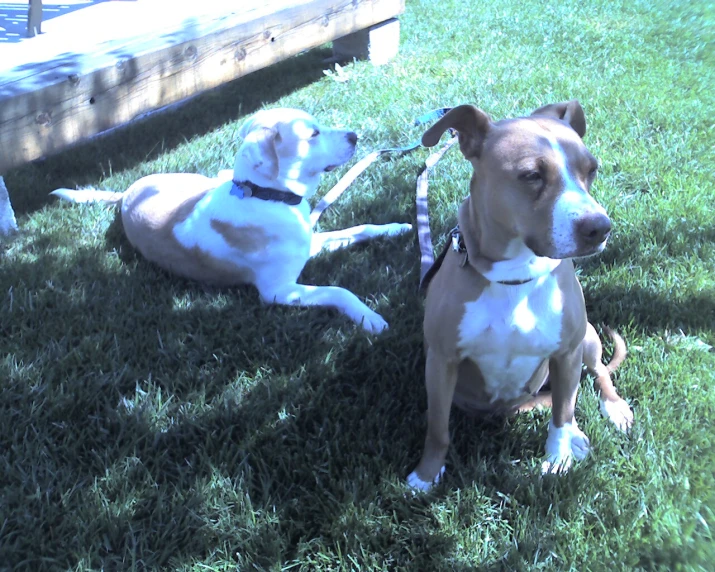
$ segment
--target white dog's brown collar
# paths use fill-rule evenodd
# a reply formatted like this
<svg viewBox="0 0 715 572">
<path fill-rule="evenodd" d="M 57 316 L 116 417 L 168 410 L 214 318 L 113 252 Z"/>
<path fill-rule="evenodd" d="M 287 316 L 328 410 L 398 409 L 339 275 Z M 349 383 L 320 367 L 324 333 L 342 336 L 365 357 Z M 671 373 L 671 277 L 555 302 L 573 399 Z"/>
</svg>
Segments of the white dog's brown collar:
<svg viewBox="0 0 715 572">
<path fill-rule="evenodd" d="M 303 197 L 294 193 L 287 191 L 259 186 L 249 181 L 239 181 L 232 180 L 233 185 L 231 189 L 230 194 L 240 199 L 252 197 L 267 201 L 282 202 L 293 206 L 297 205 L 302 201 Z"/>
</svg>

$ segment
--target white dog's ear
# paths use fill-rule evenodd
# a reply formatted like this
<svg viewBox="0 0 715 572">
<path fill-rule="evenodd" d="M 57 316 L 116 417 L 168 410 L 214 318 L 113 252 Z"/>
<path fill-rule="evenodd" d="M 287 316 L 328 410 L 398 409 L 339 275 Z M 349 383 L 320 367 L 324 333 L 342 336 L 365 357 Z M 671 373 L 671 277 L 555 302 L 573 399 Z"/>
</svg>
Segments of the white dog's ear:
<svg viewBox="0 0 715 572">
<path fill-rule="evenodd" d="M 248 134 L 254 129 L 258 126 L 255 120 L 255 115 L 247 119 L 244 122 L 240 127 L 238 131 L 238 135 L 241 139 L 245 140 Z"/>
<path fill-rule="evenodd" d="M 249 131 L 246 135 L 239 151 L 239 155 L 249 162 L 252 170 L 265 177 L 272 179 L 277 177 L 279 169 L 278 158 L 275 147 L 276 143 L 280 136 L 276 128 L 262 128 Z"/>
</svg>

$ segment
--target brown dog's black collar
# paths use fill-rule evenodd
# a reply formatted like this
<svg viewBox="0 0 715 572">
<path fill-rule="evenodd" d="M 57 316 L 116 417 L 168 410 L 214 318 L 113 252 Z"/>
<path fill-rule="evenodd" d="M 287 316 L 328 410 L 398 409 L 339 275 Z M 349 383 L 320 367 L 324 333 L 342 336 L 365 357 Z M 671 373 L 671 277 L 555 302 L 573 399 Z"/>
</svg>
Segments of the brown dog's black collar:
<svg viewBox="0 0 715 572">
<path fill-rule="evenodd" d="M 513 286 L 522 285 L 529 282 L 533 280 L 533 278 L 531 278 L 524 280 L 502 281 L 494 281 L 499 284 Z"/>
<path fill-rule="evenodd" d="M 230 194 L 241 199 L 250 197 L 254 197 L 265 201 L 282 202 L 293 206 L 297 205 L 302 201 L 303 197 L 292 192 L 259 186 L 249 181 L 240 181 L 232 180 L 233 185 Z"/>
<path fill-rule="evenodd" d="M 454 251 L 464 256 L 461 265 L 462 267 L 469 263 L 469 259 L 465 243 L 458 225 L 450 231 L 450 238 L 446 243 L 441 253 L 426 273 L 420 284 L 420 290 L 425 291 L 434 276 L 440 268 L 446 255 L 450 248 Z M 516 286 L 525 284 L 533 280 L 534 278 L 519 280 L 491 281 L 480 272 L 488 281 L 510 286 Z"/>
</svg>

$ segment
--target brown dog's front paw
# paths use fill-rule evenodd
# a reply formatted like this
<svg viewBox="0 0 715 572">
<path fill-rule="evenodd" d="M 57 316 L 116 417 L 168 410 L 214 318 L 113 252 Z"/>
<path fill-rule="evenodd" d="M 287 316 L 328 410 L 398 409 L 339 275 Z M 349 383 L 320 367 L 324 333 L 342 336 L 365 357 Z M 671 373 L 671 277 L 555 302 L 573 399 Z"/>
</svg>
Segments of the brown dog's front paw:
<svg viewBox="0 0 715 572">
<path fill-rule="evenodd" d="M 556 427 L 552 419 L 549 424 L 548 435 L 545 448 L 547 454 L 545 459 L 542 463 L 542 474 L 565 474 L 570 468 L 574 458 L 579 461 L 584 459 L 590 451 L 590 443 L 588 438 L 578 427 L 575 420 L 571 423 L 566 423 L 561 427 Z"/>
<path fill-rule="evenodd" d="M 415 492 L 425 492 L 430 490 L 434 485 L 438 484 L 445 471 L 445 467 L 443 465 L 439 472 L 431 482 L 425 481 L 420 478 L 414 470 L 408 477 L 407 482 L 408 486 Z"/>
</svg>

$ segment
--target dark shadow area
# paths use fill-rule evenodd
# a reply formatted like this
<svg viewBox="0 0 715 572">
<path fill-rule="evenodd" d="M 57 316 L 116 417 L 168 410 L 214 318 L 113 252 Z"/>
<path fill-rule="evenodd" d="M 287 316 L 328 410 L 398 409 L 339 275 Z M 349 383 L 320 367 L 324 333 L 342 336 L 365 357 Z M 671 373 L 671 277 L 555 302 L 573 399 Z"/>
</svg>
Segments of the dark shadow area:
<svg viewBox="0 0 715 572">
<path fill-rule="evenodd" d="M 595 323 L 631 323 L 644 332 L 651 333 L 667 329 L 688 331 L 693 329 L 712 330 L 715 311 L 715 299 L 709 291 L 685 294 L 676 291 L 670 292 L 664 291 L 661 285 L 645 283 L 620 287 L 600 285 L 593 289 L 585 287 L 584 292 L 590 320 Z M 604 252 L 595 257 L 578 261 L 577 265 L 585 276 L 598 267 L 636 266 L 643 269 L 668 267 L 683 259 L 709 256 L 703 250 L 704 246 L 710 249 L 715 241 L 715 226 L 698 227 L 683 219 L 677 223 L 659 218 L 643 220 L 639 226 L 609 242 Z"/>
<path fill-rule="evenodd" d="M 384 295 L 387 304 L 379 308 L 394 328 L 380 337 L 363 336 L 344 318 L 329 310 L 264 306 L 251 286 L 213 291 L 169 275 L 140 258 L 126 241 L 118 217 L 105 232 L 106 250 L 68 249 L 70 257 L 59 255 L 67 234 L 50 231 L 26 238 L 25 251 L 38 254 L 37 262 L 2 262 L 0 290 L 16 297 L 12 314 L 0 324 L 0 333 L 15 364 L 33 364 L 29 372 L 7 361 L 0 363 L 0 375 L 7 380 L 0 402 L 3 419 L 0 447 L 6 452 L 3 479 L 16 493 L 6 504 L 11 553 L 40 554 L 63 569 L 76 566 L 75 555 L 92 553 L 91 566 L 112 568 L 138 557 L 149 567 L 174 568 L 228 546 L 257 568 L 267 569 L 310 554 L 311 538 L 350 551 L 390 554 L 397 562 L 409 562 L 412 553 L 429 554 L 436 568 L 469 569 L 452 562 L 456 541 L 437 524 L 432 507 L 456 490 L 468 491 L 475 482 L 490 504 L 500 507 L 504 497 L 547 518 L 560 488 L 588 488 L 578 470 L 565 481 L 541 482 L 524 464 L 543 455 L 545 431 L 518 431 L 512 418 L 475 418 L 454 410 L 448 476 L 431 495 L 412 497 L 396 486 L 416 464 L 422 448 L 426 402 L 423 388 L 422 299 L 417 293 L 417 260 L 413 234 L 323 255 L 308 263 L 301 282 L 359 286 L 357 296 Z M 598 305 L 615 300 L 639 328 L 655 330 L 672 327 L 687 316 L 665 298 L 646 291 L 599 287 L 585 296 L 596 321 L 611 318 Z M 411 201 L 407 177 L 373 177 L 391 190 L 365 203 L 358 197 L 349 213 L 334 212 L 331 229 L 350 214 L 360 221 L 381 223 L 405 220 L 403 201 Z M 160 389 L 173 411 L 170 423 L 157 427 L 139 388 Z M 370 521 L 358 515 L 370 513 L 411 531 L 398 545 L 389 534 L 376 534 Z M 714 312 L 712 299 L 686 300 L 689 316 L 696 304 L 704 323 Z M 459 518 L 469 525 L 484 516 L 466 501 L 459 501 Z M 240 517 L 227 518 L 208 484 L 225 480 L 222 503 Z M 503 570 L 511 551 L 503 559 L 477 562 L 481 569 Z M 525 551 L 541 549 L 544 544 L 512 548 L 515 563 Z M 53 541 L 57 528 L 74 542 L 62 547 Z M 381 278 L 374 268 L 391 264 L 393 280 Z M 46 569 L 39 560 L 29 558 L 25 569 Z M 660 312 L 639 313 L 642 304 L 658 305 Z M 135 544 L 138 533 L 150 530 L 163 533 L 143 535 L 141 547 Z M 39 521 L 58 523 L 55 529 L 36 527 Z M 235 382 L 241 376 L 253 381 L 246 386 Z M 107 266 L 115 252 L 121 263 Z"/>
<path fill-rule="evenodd" d="M 672 298 L 666 293 L 654 291 L 646 286 L 633 288 L 599 286 L 594 292 L 584 291 L 590 322 L 601 324 L 633 324 L 642 332 L 651 334 L 665 330 L 688 332 L 692 330 L 712 330 L 715 311 L 715 300 L 711 293 L 705 292 L 696 296 Z M 608 301 L 611 306 L 617 308 L 606 313 L 602 312 L 602 305 Z"/>
<path fill-rule="evenodd" d="M 4 486 L 21 494 L 5 500 L 5 540 L 0 559 L 13 569 L 39 570 L 77 566 L 76 555 L 92 554 L 91 567 L 119 568 L 136 557 L 150 568 L 172 568 L 235 544 L 245 561 L 266 569 L 299 556 L 299 547 L 319 536 L 328 545 L 347 542 L 347 549 L 393 550 L 390 537 L 381 537 L 353 515 L 355 508 L 389 514 L 399 507 L 400 519 L 421 531 L 399 557 L 405 562 L 410 550 L 423 549 L 445 557 L 454 549 L 452 540 L 435 529 L 429 511 L 418 509 L 382 475 L 395 471 L 394 460 L 418 450 L 399 437 L 415 422 L 421 347 L 418 325 L 421 300 L 412 293 L 412 283 L 396 284 L 386 295 L 402 302 L 394 311 L 386 307 L 388 318 L 414 326 L 414 335 L 390 333 L 369 338 L 334 311 L 263 305 L 252 287 L 212 291 L 169 275 L 138 257 L 127 243 L 116 219 L 106 232 L 107 251 L 77 247 L 66 251 L 66 234 L 50 231 L 24 238 L 23 250 L 39 255 L 36 261 L 24 263 L 3 260 L 0 277 L 3 292 L 13 291 L 12 311 L 3 317 L 0 332 L 14 361 L 0 363 L 4 388 L 0 401 L 3 418 L 0 447 L 5 453 L 1 473 Z M 374 259 L 394 259 L 401 250 L 403 266 L 409 237 L 391 241 L 376 241 L 365 256 L 353 256 L 351 272 L 370 275 Z M 225 503 L 240 514 L 246 501 L 258 522 L 254 528 L 236 530 L 251 518 L 225 521 L 207 484 L 220 477 L 234 483 L 222 493 L 236 496 Z M 160 390 L 172 412 L 170 425 L 157 426 L 142 400 L 142 389 Z M 256 382 L 245 386 L 234 382 L 241 375 Z M 68 545 L 55 542 L 56 535 L 74 540 Z M 115 252 L 123 262 L 107 265 Z M 345 431 L 355 437 L 346 447 Z M 386 366 L 385 355 L 396 356 Z"/>
</svg>

